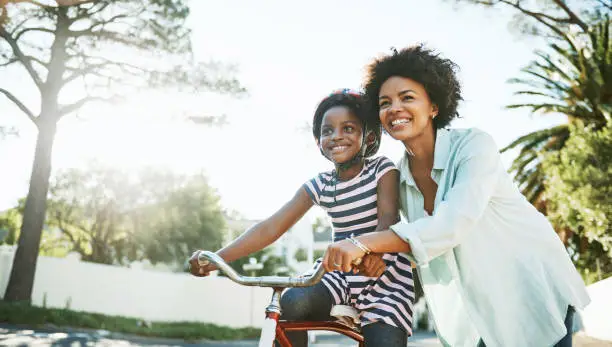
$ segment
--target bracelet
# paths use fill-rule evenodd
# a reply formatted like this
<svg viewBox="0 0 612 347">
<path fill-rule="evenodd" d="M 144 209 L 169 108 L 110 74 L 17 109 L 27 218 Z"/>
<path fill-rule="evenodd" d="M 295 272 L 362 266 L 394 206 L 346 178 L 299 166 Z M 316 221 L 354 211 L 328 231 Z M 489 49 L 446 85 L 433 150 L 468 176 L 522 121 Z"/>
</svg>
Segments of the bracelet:
<svg viewBox="0 0 612 347">
<path fill-rule="evenodd" d="M 352 243 L 363 251 L 366 255 L 372 253 L 372 251 L 366 246 L 361 242 L 354 237 L 354 234 L 351 234 L 349 238 L 348 238 Z"/>
</svg>

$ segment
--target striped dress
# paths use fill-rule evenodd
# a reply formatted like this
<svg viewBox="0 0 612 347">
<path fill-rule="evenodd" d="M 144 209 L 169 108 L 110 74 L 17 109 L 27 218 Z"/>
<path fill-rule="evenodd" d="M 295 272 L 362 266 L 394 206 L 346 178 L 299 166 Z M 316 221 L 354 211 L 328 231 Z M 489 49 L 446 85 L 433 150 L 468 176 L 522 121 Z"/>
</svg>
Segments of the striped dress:
<svg viewBox="0 0 612 347">
<path fill-rule="evenodd" d="M 369 323 L 381 321 L 400 328 L 411 334 L 414 292 L 411 263 L 404 255 L 397 253 L 384 254 L 383 258 L 387 264 L 387 269 L 379 278 L 369 277 L 336 271 L 325 274 L 322 281 L 332 295 L 336 304 L 351 305 L 359 311 L 362 326 Z M 396 168 L 388 158 L 382 157 L 366 159 L 363 169 L 357 176 L 347 182 L 334 179 L 332 172 L 321 173 L 302 185 L 315 204 L 321 206 L 331 218 L 333 229 L 333 242 L 345 239 L 352 234 L 356 236 L 375 231 L 378 222 L 377 215 L 377 182 L 387 172 Z"/>
</svg>

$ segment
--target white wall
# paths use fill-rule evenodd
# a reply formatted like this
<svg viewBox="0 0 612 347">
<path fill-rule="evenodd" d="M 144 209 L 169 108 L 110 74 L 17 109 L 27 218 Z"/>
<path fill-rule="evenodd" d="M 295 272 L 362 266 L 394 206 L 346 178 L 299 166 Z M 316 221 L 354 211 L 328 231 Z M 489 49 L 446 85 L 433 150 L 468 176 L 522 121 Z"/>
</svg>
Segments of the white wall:
<svg viewBox="0 0 612 347">
<path fill-rule="evenodd" d="M 113 315 L 120 315 L 154 321 L 191 321 L 206 322 L 235 327 L 253 326 L 260 327 L 263 322 L 265 308 L 268 304 L 273 290 L 266 288 L 242 287 L 223 277 L 197 278 L 190 275 L 105 265 L 81 262 L 77 259 L 45 257 L 41 256 L 38 260 L 32 297 L 33 305 L 42 306 L 45 294 L 47 307 L 65 308 L 70 299 L 70 309 Z M 583 330 L 587 335 L 600 339 L 612 341 L 612 277 L 586 287 L 592 299 L 592 303 L 579 313 L 582 321 Z M 14 251 L 12 247 L 0 246 L 0 293 L 3 298 L 10 273 Z M 251 307 L 251 294 L 253 298 Z"/>
<path fill-rule="evenodd" d="M 45 257 L 41 256 L 38 260 L 32 297 L 33 306 L 42 306 L 45 294 L 47 307 L 65 308 L 69 300 L 71 309 L 113 315 L 120 315 L 154 321 L 190 321 L 207 322 L 235 327 L 253 326 L 260 327 L 264 318 L 264 312 L 273 291 L 267 288 L 242 287 L 223 277 L 196 278 L 190 275 L 120 267 L 81 262 L 77 259 Z M 0 295 L 4 296 L 12 264 L 14 250 L 0 246 Z M 251 294 L 253 298 L 253 314 L 251 318 Z"/>
<path fill-rule="evenodd" d="M 579 312 L 585 334 L 598 339 L 612 341 L 612 277 L 606 279 L 587 286 L 587 290 L 592 301 L 583 311 Z"/>
</svg>

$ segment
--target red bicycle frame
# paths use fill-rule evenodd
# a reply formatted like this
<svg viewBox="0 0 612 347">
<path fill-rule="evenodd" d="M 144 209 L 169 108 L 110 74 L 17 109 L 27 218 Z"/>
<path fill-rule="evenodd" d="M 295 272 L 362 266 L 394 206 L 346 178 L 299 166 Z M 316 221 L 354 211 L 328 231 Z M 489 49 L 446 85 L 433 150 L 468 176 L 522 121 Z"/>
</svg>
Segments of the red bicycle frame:
<svg viewBox="0 0 612 347">
<path fill-rule="evenodd" d="M 273 288 L 274 292 L 270 305 L 266 309 L 266 319 L 273 319 L 276 323 L 275 338 L 281 347 L 293 347 L 285 332 L 298 331 L 330 331 L 342 334 L 358 342 L 360 347 L 364 346 L 363 337 L 359 332 L 341 323 L 330 321 L 280 321 L 280 296 L 284 288 Z"/>
</svg>

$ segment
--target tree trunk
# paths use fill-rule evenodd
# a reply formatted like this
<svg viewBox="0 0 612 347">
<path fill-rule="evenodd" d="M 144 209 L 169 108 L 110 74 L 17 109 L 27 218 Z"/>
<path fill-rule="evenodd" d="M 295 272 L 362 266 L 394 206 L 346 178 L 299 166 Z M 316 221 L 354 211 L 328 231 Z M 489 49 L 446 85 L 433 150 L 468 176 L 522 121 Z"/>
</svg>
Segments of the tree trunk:
<svg viewBox="0 0 612 347">
<path fill-rule="evenodd" d="M 51 169 L 52 149 L 56 128 L 55 120 L 39 126 L 35 154 L 29 188 L 24 210 L 21 231 L 6 292 L 4 297 L 4 301 L 29 301 L 31 298 L 41 235 L 46 213 L 46 203 L 49 186 L 49 181 Z"/>
</svg>

